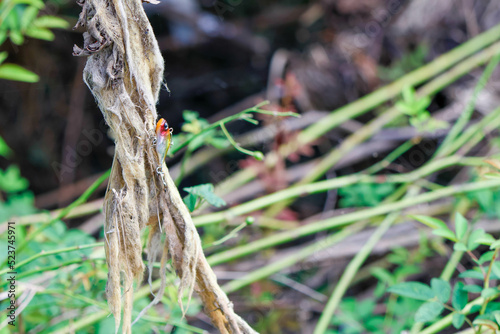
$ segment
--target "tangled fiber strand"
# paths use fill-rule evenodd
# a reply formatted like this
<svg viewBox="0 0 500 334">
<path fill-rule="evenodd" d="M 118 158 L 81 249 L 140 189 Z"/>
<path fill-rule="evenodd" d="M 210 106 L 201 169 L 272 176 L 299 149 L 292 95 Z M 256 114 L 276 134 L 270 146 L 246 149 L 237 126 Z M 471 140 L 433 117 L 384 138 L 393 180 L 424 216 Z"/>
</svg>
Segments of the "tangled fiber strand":
<svg viewBox="0 0 500 334">
<path fill-rule="evenodd" d="M 139 0 L 77 0 L 82 9 L 77 25 L 85 28 L 83 49 L 75 45 L 73 54 L 77 56 L 89 56 L 84 71 L 84 80 L 94 96 L 115 140 L 116 148 L 109 182 L 104 204 L 105 222 L 105 251 L 109 270 L 106 291 L 109 306 L 115 318 L 116 333 L 121 322 L 123 333 L 132 333 L 133 282 L 141 283 L 145 267 L 142 260 L 141 232 L 147 225 L 149 229 L 147 248 L 149 267 L 149 281 L 151 286 L 152 263 L 161 255 L 161 288 L 149 306 L 140 313 L 138 318 L 161 299 L 166 286 L 167 263 L 170 258 L 180 280 L 178 300 L 184 313 L 186 308 L 182 305 L 181 298 L 186 293 L 189 301 L 194 290 L 200 295 L 206 312 L 221 333 L 257 333 L 233 312 L 232 304 L 218 285 L 216 278 L 203 253 L 198 233 L 165 164 L 159 158 L 154 146 L 154 128 L 157 115 L 155 106 L 163 77 L 163 59 L 149 23 Z M 166 238 L 162 246 L 161 235 L 164 231 Z"/>
</svg>

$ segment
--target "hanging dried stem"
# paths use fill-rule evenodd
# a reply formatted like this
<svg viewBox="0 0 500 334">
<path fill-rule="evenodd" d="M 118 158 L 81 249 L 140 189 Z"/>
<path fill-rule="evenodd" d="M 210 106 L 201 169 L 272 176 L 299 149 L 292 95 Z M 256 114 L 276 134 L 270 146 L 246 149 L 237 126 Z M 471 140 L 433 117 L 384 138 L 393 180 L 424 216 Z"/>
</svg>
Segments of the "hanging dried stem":
<svg viewBox="0 0 500 334">
<path fill-rule="evenodd" d="M 133 282 L 140 283 L 145 269 L 142 259 L 141 231 L 149 225 L 149 233 L 147 249 L 149 264 L 161 256 L 161 286 L 150 306 L 156 304 L 160 300 L 166 285 L 166 264 L 170 257 L 180 279 L 179 302 L 182 308 L 181 298 L 185 292 L 190 298 L 193 291 L 197 291 L 211 320 L 221 333 L 256 333 L 233 310 L 231 302 L 217 284 L 216 278 L 203 253 L 198 233 L 165 164 L 160 161 L 154 146 L 154 128 L 157 115 L 155 106 L 163 77 L 163 59 L 149 23 L 139 0 L 79 0 L 82 10 L 77 25 L 85 27 L 83 48 L 74 47 L 74 56 L 89 56 L 84 71 L 84 79 L 95 98 L 114 137 L 116 146 L 114 160 L 104 204 L 105 218 L 106 254 L 109 271 L 106 292 L 109 306 L 115 317 L 116 331 L 122 322 L 122 333 L 131 333 Z M 161 235 L 166 234 L 165 243 L 161 245 Z M 149 274 L 151 279 L 152 267 L 149 267 Z M 123 297 L 123 322 L 121 315 Z"/>
</svg>

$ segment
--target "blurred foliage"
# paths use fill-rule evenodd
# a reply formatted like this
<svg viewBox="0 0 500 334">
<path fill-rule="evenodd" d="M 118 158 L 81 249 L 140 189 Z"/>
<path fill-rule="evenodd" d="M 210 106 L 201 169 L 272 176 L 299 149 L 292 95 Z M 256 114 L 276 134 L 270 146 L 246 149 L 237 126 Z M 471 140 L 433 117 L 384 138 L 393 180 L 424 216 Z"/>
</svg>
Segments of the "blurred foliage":
<svg viewBox="0 0 500 334">
<path fill-rule="evenodd" d="M 0 46 L 8 39 L 16 45 L 22 45 L 25 40 L 25 36 L 37 39 L 52 41 L 55 37 L 53 33 L 50 29 L 68 29 L 69 23 L 65 20 L 54 16 L 46 15 L 39 15 L 41 10 L 45 9 L 45 4 L 40 0 L 3 0 L 0 4 Z M 0 79 L 13 80 L 33 83 L 39 80 L 38 75 L 16 64 L 4 63 L 9 54 L 5 51 L 0 52 Z"/>
</svg>

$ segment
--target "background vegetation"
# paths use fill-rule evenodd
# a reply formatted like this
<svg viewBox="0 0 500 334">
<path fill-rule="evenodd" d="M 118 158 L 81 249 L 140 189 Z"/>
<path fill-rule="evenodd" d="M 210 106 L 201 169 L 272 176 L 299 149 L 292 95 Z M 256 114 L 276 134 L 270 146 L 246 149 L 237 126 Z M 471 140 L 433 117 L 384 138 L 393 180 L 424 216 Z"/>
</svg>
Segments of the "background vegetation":
<svg viewBox="0 0 500 334">
<path fill-rule="evenodd" d="M 396 1 L 374 0 L 325 2 L 165 1 L 158 5 L 145 5 L 165 58 L 167 87 L 162 91 L 157 111 L 174 129 L 174 141 L 167 163 L 198 225 L 205 251 L 237 313 L 261 333 L 495 333 L 500 325 L 498 240 L 500 205 L 499 107 L 500 7 L 495 1 Z M 81 77 L 85 59 L 70 56 L 72 44 L 81 44 L 81 34 L 67 29 L 75 24 L 80 7 L 70 1 L 7 0 L 0 3 L 0 107 L 2 111 L 0 150 L 0 249 L 7 249 L 7 221 L 16 221 L 18 319 L 16 333 L 110 333 L 114 327 L 104 296 L 107 273 L 104 256 L 101 206 L 113 152 L 113 141 Z M 193 300 L 185 318 L 176 302 L 175 273 L 171 273 L 165 298 L 133 327 L 136 332 L 200 333 L 213 331 L 197 300 Z M 147 282 L 136 292 L 135 311 L 139 312 L 152 300 Z M 6 251 L 0 253 L 1 290 L 6 291 Z M 3 311 L 10 302 L 2 291 L 0 306 Z M 152 286 L 159 288 L 158 273 Z M 2 321 L 0 331 L 10 330 Z"/>
</svg>

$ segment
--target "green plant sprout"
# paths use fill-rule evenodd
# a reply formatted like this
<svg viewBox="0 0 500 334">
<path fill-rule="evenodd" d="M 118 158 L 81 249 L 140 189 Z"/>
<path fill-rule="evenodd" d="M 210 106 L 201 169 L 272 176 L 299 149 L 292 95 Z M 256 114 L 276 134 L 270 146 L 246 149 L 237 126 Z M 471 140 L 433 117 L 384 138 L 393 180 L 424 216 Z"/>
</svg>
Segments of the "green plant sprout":
<svg viewBox="0 0 500 334">
<path fill-rule="evenodd" d="M 432 101 L 429 96 L 423 96 L 419 98 L 416 94 L 415 89 L 410 86 L 405 86 L 402 91 L 402 99 L 395 104 L 396 108 L 401 112 L 409 116 L 409 121 L 411 125 L 421 132 L 426 131 L 433 131 L 438 129 L 447 127 L 448 123 L 431 118 L 430 113 L 427 109 L 430 105 Z"/>
</svg>

